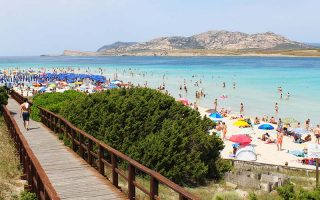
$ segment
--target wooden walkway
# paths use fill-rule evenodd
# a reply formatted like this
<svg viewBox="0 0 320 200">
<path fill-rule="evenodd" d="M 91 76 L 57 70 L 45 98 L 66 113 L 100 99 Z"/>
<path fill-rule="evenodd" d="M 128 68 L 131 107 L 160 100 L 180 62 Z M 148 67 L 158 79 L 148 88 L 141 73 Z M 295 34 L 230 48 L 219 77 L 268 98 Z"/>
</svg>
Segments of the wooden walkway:
<svg viewBox="0 0 320 200">
<path fill-rule="evenodd" d="M 7 107 L 18 124 L 20 129 L 27 141 L 30 147 L 41 164 L 42 167 L 46 173 L 51 183 L 61 199 L 73 200 L 82 200 L 86 199 L 95 200 L 104 200 L 109 199 L 111 200 L 126 199 L 125 195 L 94 169 L 90 166 L 80 157 L 66 146 L 47 128 L 41 123 L 30 120 L 30 130 L 28 131 L 24 129 L 22 118 L 20 118 L 20 106 L 14 99 L 9 98 Z"/>
</svg>

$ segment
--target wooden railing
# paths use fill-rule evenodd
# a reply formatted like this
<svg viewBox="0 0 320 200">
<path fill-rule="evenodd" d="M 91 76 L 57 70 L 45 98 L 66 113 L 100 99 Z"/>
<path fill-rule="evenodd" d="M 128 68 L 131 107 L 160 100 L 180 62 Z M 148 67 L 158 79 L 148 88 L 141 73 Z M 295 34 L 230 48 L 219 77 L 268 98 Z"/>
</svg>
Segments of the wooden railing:
<svg viewBox="0 0 320 200">
<path fill-rule="evenodd" d="M 120 189 L 119 184 L 119 175 L 127 182 L 128 198 L 131 200 L 136 199 L 136 187 L 145 194 L 150 197 L 151 200 L 160 199 L 159 194 L 159 183 L 160 183 L 176 192 L 179 196 L 179 200 L 195 200 L 200 199 L 193 195 L 183 188 L 160 174 L 146 167 L 122 153 L 116 150 L 108 145 L 76 127 L 61 116 L 45 109 L 40 107 L 41 122 L 56 133 L 62 134 L 71 141 L 71 148 L 76 152 L 90 165 L 98 170 L 101 175 L 106 176 L 106 168 L 111 169 L 111 181 L 114 186 Z M 136 177 L 137 172 L 150 177 L 150 188 L 146 188 L 137 182 Z M 11 95 L 19 103 L 23 102 L 24 98 L 14 91 Z M 127 172 L 126 172 L 118 167 L 118 161 L 120 160 L 126 162 L 127 166 Z"/>
<path fill-rule="evenodd" d="M 5 122 L 8 128 L 9 133 L 13 140 L 18 153 L 20 157 L 20 162 L 23 167 L 23 177 L 27 179 L 28 184 L 27 189 L 33 192 L 37 195 L 37 199 L 44 200 L 50 200 L 48 199 L 56 200 L 60 199 L 57 194 L 55 190 L 51 184 L 45 172 L 29 146 L 26 140 L 20 130 L 16 122 L 11 115 L 10 111 L 5 107 L 7 106 L 2 106 L 3 110 L 3 114 Z"/>
</svg>

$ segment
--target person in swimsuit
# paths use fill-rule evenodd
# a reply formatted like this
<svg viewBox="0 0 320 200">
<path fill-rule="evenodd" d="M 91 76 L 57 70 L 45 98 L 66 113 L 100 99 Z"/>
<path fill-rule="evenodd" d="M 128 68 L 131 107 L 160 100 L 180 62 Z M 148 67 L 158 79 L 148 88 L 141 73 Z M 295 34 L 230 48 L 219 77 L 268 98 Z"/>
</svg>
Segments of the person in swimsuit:
<svg viewBox="0 0 320 200">
<path fill-rule="evenodd" d="M 319 145 L 320 143 L 319 144 L 320 137 L 320 125 L 318 124 L 314 131 L 314 132 L 316 139 L 316 141 Z"/>
<path fill-rule="evenodd" d="M 277 143 L 278 151 L 281 151 L 282 150 L 283 136 L 282 132 L 280 130 L 277 135 Z"/>
<path fill-rule="evenodd" d="M 240 114 L 243 115 L 244 111 L 244 106 L 242 102 L 240 105 Z"/>
<path fill-rule="evenodd" d="M 217 108 L 218 102 L 217 104 L 217 99 L 215 99 L 214 104 L 214 111 L 217 112 Z"/>
<path fill-rule="evenodd" d="M 223 140 L 224 140 L 228 139 L 226 137 L 227 131 L 227 127 L 225 123 L 224 121 L 222 124 Z"/>
<path fill-rule="evenodd" d="M 24 126 L 27 131 L 29 130 L 29 125 L 30 109 L 30 104 L 29 104 L 27 99 L 24 99 L 24 103 L 21 104 L 20 109 L 20 117 L 24 118 L 23 119 L 23 122 Z"/>
</svg>

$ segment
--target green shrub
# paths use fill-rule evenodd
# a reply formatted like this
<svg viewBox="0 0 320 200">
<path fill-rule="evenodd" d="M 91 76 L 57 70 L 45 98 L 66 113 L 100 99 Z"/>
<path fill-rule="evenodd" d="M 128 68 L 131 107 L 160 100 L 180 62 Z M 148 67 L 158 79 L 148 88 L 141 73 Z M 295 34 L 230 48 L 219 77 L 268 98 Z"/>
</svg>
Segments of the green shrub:
<svg viewBox="0 0 320 200">
<path fill-rule="evenodd" d="M 277 191 L 281 198 L 285 200 L 288 200 L 295 199 L 294 185 L 291 183 L 287 183 L 289 184 L 286 184 L 282 186 L 277 188 Z"/>
<path fill-rule="evenodd" d="M 200 183 L 207 178 L 218 178 L 225 169 L 221 169 L 217 167 L 220 163 L 220 152 L 223 148 L 223 143 L 218 137 L 208 135 L 207 130 L 214 125 L 212 121 L 207 118 L 202 118 L 198 112 L 177 102 L 171 97 L 163 94 L 155 90 L 143 88 L 133 88 L 131 89 L 110 90 L 106 92 L 88 95 L 82 98 L 76 98 L 70 99 L 56 105 L 52 103 L 47 107 L 59 113 L 81 129 L 98 139 L 103 141 L 111 146 L 150 168 L 155 170 L 174 181 L 181 184 L 191 184 Z M 34 103 L 43 102 L 52 102 L 49 93 L 45 100 L 40 96 L 34 99 Z M 59 99 L 69 99 L 60 96 Z"/>
<path fill-rule="evenodd" d="M 24 191 L 20 193 L 20 198 L 18 199 L 23 200 L 37 200 L 37 197 L 35 193 L 33 193 L 26 191 Z"/>
<path fill-rule="evenodd" d="M 31 118 L 36 121 L 40 121 L 40 110 L 36 107 L 38 106 L 43 107 L 53 112 L 58 113 L 59 113 L 61 108 L 65 106 L 69 101 L 75 100 L 79 98 L 86 96 L 82 93 L 71 90 L 69 90 L 62 93 L 50 93 L 38 94 L 34 97 L 33 98 L 33 105 L 35 105 L 31 107 Z"/>
<path fill-rule="evenodd" d="M 250 192 L 248 196 L 248 199 L 251 200 L 258 200 L 257 196 L 254 192 Z"/>
<path fill-rule="evenodd" d="M 0 110 L 2 113 L 2 105 L 6 105 L 8 104 L 8 100 L 9 96 L 8 97 L 7 91 L 4 87 L 0 87 Z"/>
<path fill-rule="evenodd" d="M 289 183 L 285 185 L 277 188 L 277 191 L 282 200 L 320 200 L 320 188 L 316 188 L 313 190 L 306 190 L 302 188 L 295 188 L 293 184 L 291 183 Z"/>
</svg>

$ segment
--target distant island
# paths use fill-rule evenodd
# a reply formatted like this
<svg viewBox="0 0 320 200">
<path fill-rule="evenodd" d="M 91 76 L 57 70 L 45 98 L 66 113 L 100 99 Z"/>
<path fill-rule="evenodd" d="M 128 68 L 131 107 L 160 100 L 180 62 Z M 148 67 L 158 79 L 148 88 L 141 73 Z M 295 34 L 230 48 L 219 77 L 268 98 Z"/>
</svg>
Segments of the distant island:
<svg viewBox="0 0 320 200">
<path fill-rule="evenodd" d="M 62 55 L 65 56 L 309 56 L 320 57 L 320 50 L 317 45 L 307 44 L 290 40 L 280 35 L 270 32 L 250 34 L 240 32 L 220 31 L 210 31 L 187 37 L 177 36 L 157 38 L 149 41 L 140 43 L 136 42 L 116 42 L 112 44 L 103 46 L 95 52 L 90 52 L 69 50 L 65 50 Z"/>
</svg>

